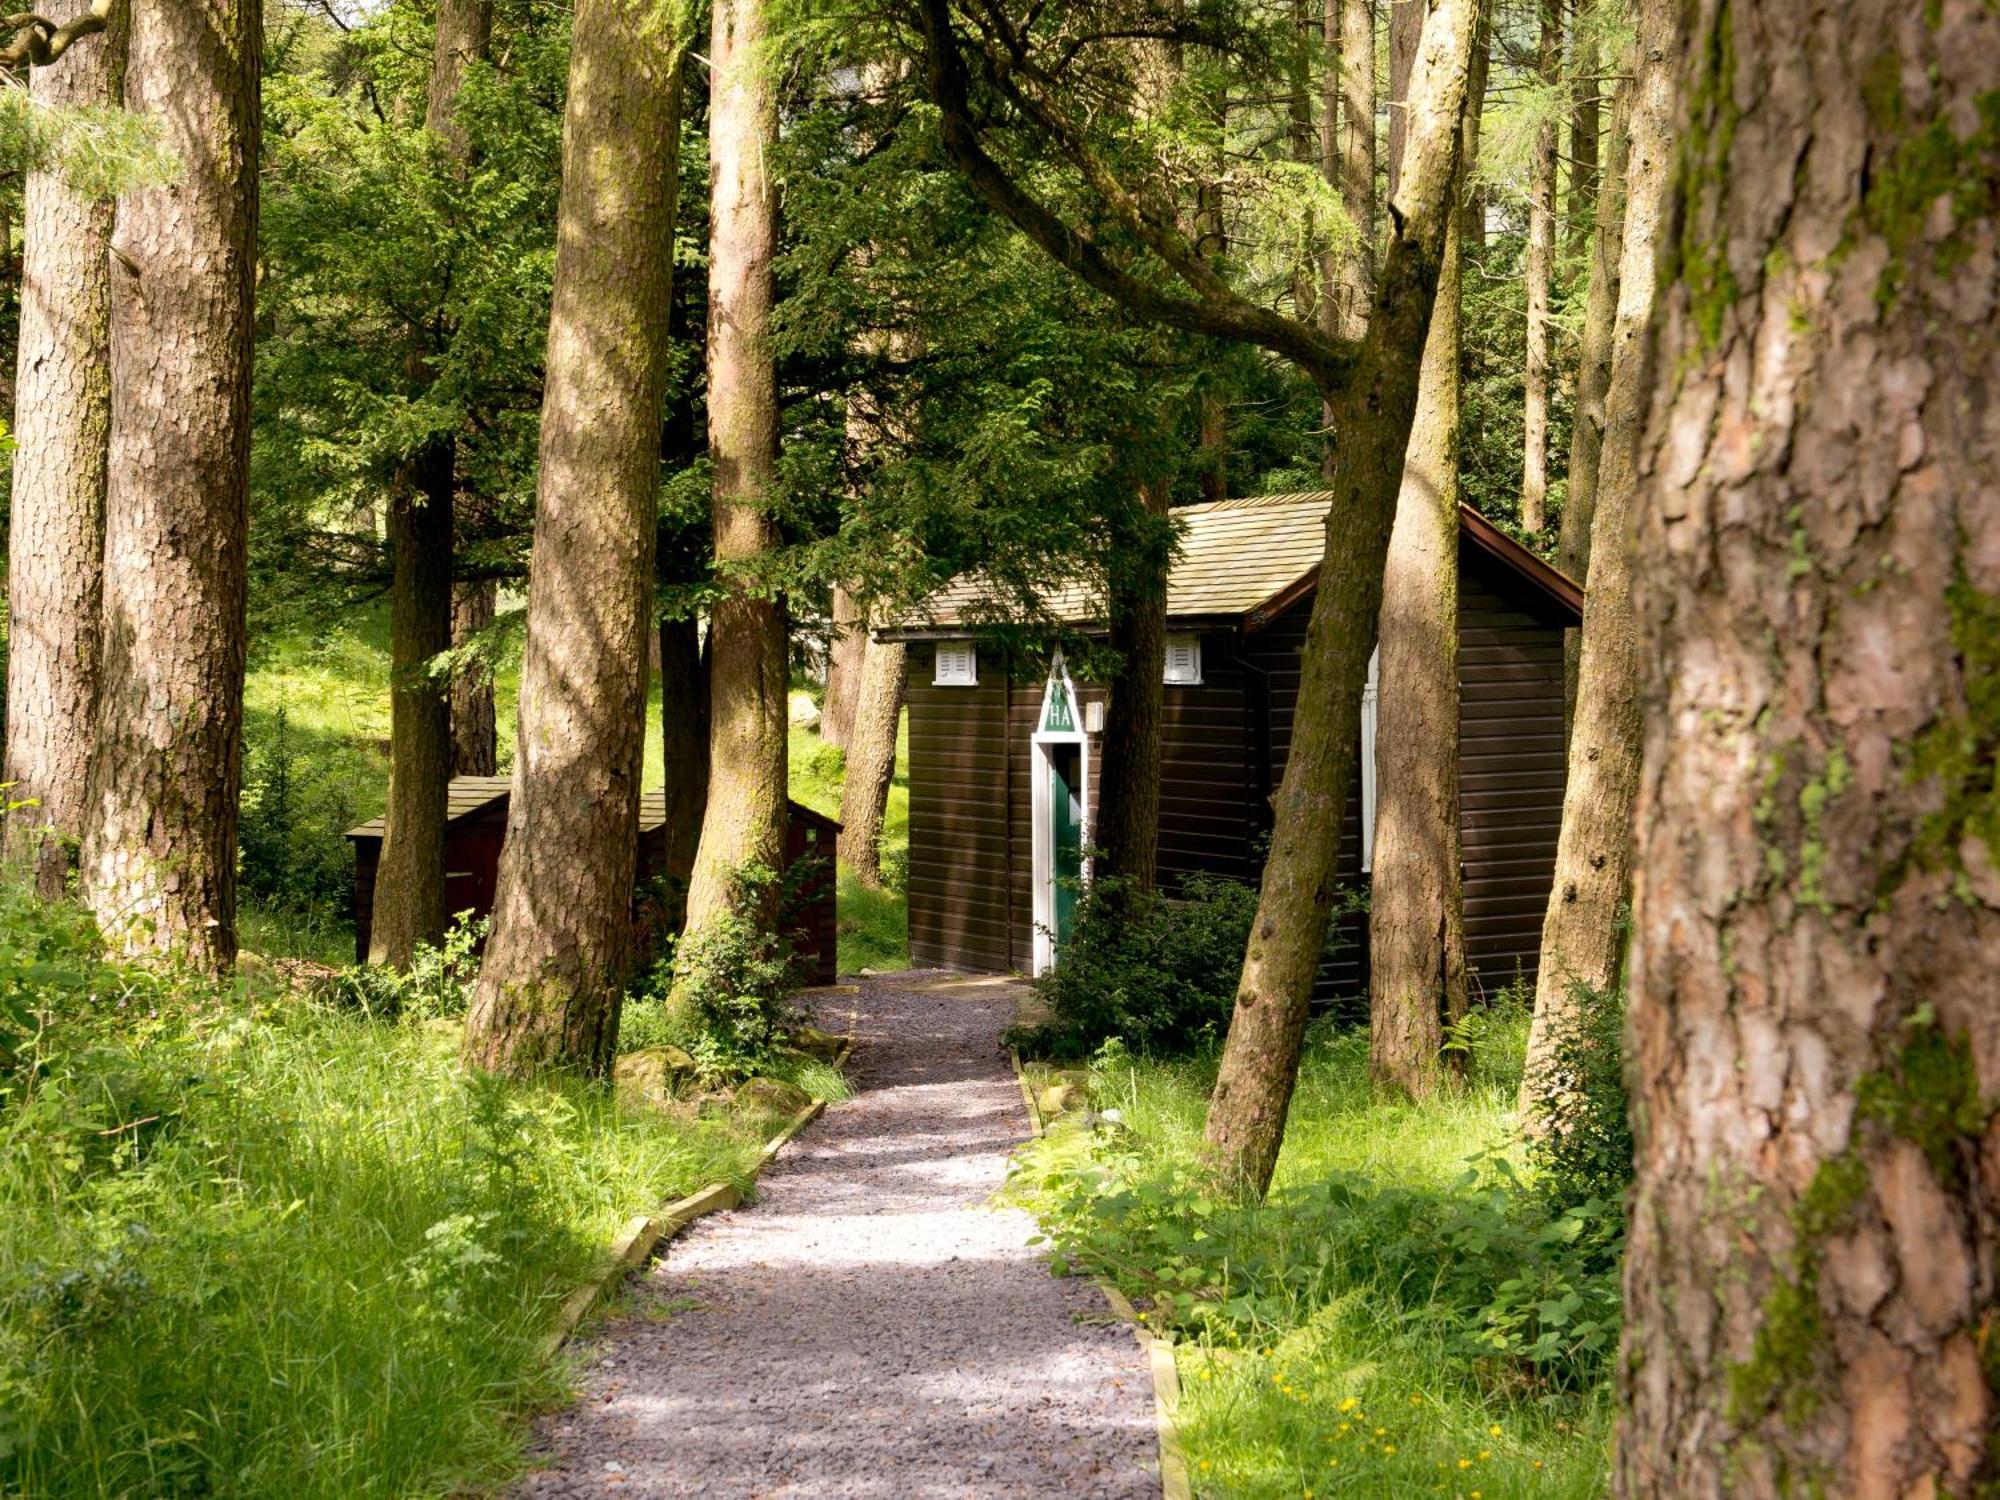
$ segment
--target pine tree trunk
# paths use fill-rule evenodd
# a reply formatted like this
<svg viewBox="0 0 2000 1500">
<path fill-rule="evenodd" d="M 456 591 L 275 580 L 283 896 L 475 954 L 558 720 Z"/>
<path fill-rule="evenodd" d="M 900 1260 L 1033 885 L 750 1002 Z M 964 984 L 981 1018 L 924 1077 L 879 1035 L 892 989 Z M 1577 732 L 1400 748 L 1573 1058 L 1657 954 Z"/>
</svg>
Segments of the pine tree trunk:
<svg viewBox="0 0 2000 1500">
<path fill-rule="evenodd" d="M 1598 220 L 1592 244 L 1585 318 L 1581 337 L 1567 499 L 1561 516 L 1555 562 L 1564 573 L 1581 583 L 1587 579 L 1605 420 L 1605 400 L 1611 377 L 1613 342 L 1619 298 L 1620 262 L 1625 216 L 1628 90 L 1622 88 L 1614 101 L 1597 208 Z M 1581 631 L 1565 631 L 1565 724 L 1573 722 L 1581 654 Z"/>
<path fill-rule="evenodd" d="M 1463 214 L 1452 214 L 1385 566 L 1379 629 L 1379 693 L 1375 742 L 1376 796 L 1369 926 L 1371 1077 L 1420 1100 L 1446 1081 L 1445 1028 L 1465 1014 L 1469 998 L 1464 945 L 1459 772 L 1458 508 L 1459 502 L 1460 326 Z M 1476 161 L 1486 69 L 1475 47 L 1461 132 L 1460 194 Z"/>
<path fill-rule="evenodd" d="M 1528 228 L 1525 261 L 1526 301 L 1526 342 L 1524 388 L 1524 453 L 1520 516 L 1522 529 L 1535 534 L 1545 526 L 1549 481 L 1548 442 L 1552 378 L 1553 319 L 1552 308 L 1558 168 L 1558 124 L 1552 115 L 1537 130 L 1530 175 Z M 1560 83 L 1562 59 L 1562 0 L 1541 0 L 1541 28 L 1537 67 L 1543 83 L 1552 88 Z"/>
<path fill-rule="evenodd" d="M 1354 240 L 1346 252 L 1331 257 L 1326 328 L 1356 341 L 1365 334 L 1374 281 L 1375 153 L 1374 0 L 1324 0 L 1324 26 L 1329 63 L 1322 102 L 1322 146 L 1326 179 L 1339 189 L 1354 229 Z"/>
<path fill-rule="evenodd" d="M 786 617 L 782 600 L 762 595 L 745 571 L 774 548 L 777 539 L 766 509 L 777 460 L 777 409 L 771 336 L 776 205 L 766 162 L 776 136 L 776 106 L 767 67 L 765 0 L 718 0 L 712 11 L 710 142 L 712 176 L 709 335 L 709 427 L 715 472 L 713 510 L 716 565 L 724 588 L 711 617 L 711 779 L 702 836 L 688 898 L 688 931 L 697 931 L 733 906 L 739 869 L 757 863 L 775 870 L 781 856 L 786 815 L 788 692 Z"/>
<path fill-rule="evenodd" d="M 109 252 L 116 204 L 82 199 L 54 172 L 36 172 L 26 179 L 13 478 L 9 527 L 7 733 L 0 783 L 14 783 L 0 798 L 37 804 L 14 815 L 8 830 L 11 855 L 32 862 L 40 893 L 52 900 L 64 891 L 85 819 L 99 667 L 105 500 L 111 407 L 109 331 Z M 34 68 L 29 86 L 35 105 L 51 109 L 115 105 L 123 99 L 126 12 L 119 10 L 106 32 L 73 45 L 55 66 Z M 87 11 L 87 0 L 73 0 L 44 12 L 59 25 Z"/>
<path fill-rule="evenodd" d="M 663 619 L 659 632 L 666 843 L 663 872 L 670 886 L 668 922 L 677 933 L 685 922 L 686 893 L 694 865 L 706 803 L 709 775 L 709 694 L 697 618 Z"/>
<path fill-rule="evenodd" d="M 1352 369 L 1322 382 L 1322 397 L 1334 413 L 1333 511 L 1301 663 L 1299 703 L 1285 774 L 1276 797 L 1272 844 L 1206 1127 L 1207 1154 L 1220 1176 L 1259 1194 L 1269 1187 L 1296 1077 L 1311 988 L 1335 894 L 1335 863 L 1343 805 L 1354 780 L 1362 691 L 1381 604 L 1383 569 L 1417 394 L 1419 367 L 1443 257 L 1446 224 L 1456 214 L 1454 187 L 1459 129 L 1479 6 L 1469 0 L 1440 0 L 1429 13 L 1409 92 L 1409 138 L 1369 330 Z"/>
<path fill-rule="evenodd" d="M 823 742 L 848 749 L 869 645 L 866 617 L 853 595 L 837 584 L 832 591 L 832 615 L 833 633 L 829 646 L 826 684 L 819 731 Z"/>
<path fill-rule="evenodd" d="M 1638 784 L 1640 729 L 1630 538 L 1647 397 L 1646 340 L 1655 287 L 1655 262 L 1672 153 L 1674 38 L 1669 0 L 1646 0 L 1636 8 L 1639 29 L 1628 121 L 1627 186 L 1610 385 L 1607 390 L 1580 658 L 1579 687 L 1570 739 L 1567 780 L 1552 890 L 1544 925 L 1522 1103 L 1532 1129 L 1549 1062 L 1575 1017 L 1574 984 L 1603 989 L 1615 980 L 1621 955 L 1617 916 L 1630 888 L 1632 807 Z"/>
<path fill-rule="evenodd" d="M 1638 1176 L 1627 1262 L 1618 1491 L 1627 1500 L 1986 1496 L 2000 1477 L 1994 1368 L 2000 1245 L 2000 801 L 2000 305 L 1995 299 L 2000 11 L 1977 0 L 1857 0 L 1833 15 L 1802 0 L 1700 1 L 1680 52 L 1681 162 L 1664 232 L 1679 246 L 1662 300 L 1638 537 L 1646 719 L 1630 1011 Z"/>
<path fill-rule="evenodd" d="M 1582 256 L 1588 248 L 1598 221 L 1597 202 L 1600 186 L 1601 112 L 1599 98 L 1599 65 L 1595 40 L 1581 17 L 1582 4 L 1578 4 L 1579 18 L 1572 32 L 1571 84 L 1575 94 L 1570 119 L 1570 175 L 1568 205 L 1568 254 Z"/>
<path fill-rule="evenodd" d="M 444 140 L 452 155 L 462 161 L 470 158 L 470 146 L 465 130 L 456 118 L 456 108 L 466 72 L 473 63 L 485 60 L 491 46 L 492 0 L 438 0 L 434 44 L 427 99 L 426 128 Z"/>
<path fill-rule="evenodd" d="M 1148 532 L 1120 551 L 1124 560 L 1109 582 L 1109 644 L 1118 661 L 1101 749 L 1101 771 L 1093 835 L 1100 852 L 1095 869 L 1130 883 L 1136 890 L 1151 891 L 1156 883 L 1160 780 L 1160 725 L 1163 708 L 1168 576 L 1171 549 L 1158 545 L 1149 531 L 1168 517 L 1170 494 L 1163 484 L 1141 485 L 1134 505 L 1140 525 Z"/>
<path fill-rule="evenodd" d="M 849 747 L 841 810 L 842 830 L 838 839 L 838 858 L 866 887 L 881 888 L 880 840 L 887 799 L 894 778 L 897 739 L 905 693 L 905 648 L 901 642 L 873 641 L 868 645 Z"/>
<path fill-rule="evenodd" d="M 112 428 L 106 503 L 103 654 L 82 863 L 83 889 L 112 948 L 226 970 L 235 960 L 236 840 L 242 740 L 253 292 L 255 264 L 261 10 L 249 0 L 139 0 L 132 6 L 125 105 L 156 117 L 182 169 L 174 185 L 131 192 L 119 204 L 111 281 Z"/>
<path fill-rule="evenodd" d="M 486 665 L 462 666 L 453 673 L 450 688 L 449 718 L 452 741 L 452 773 L 456 776 L 492 776 L 498 771 L 497 718 L 492 673 Z M 496 615 L 496 587 L 491 581 L 479 580 L 454 585 L 452 592 L 451 643 L 456 648 L 493 623 Z"/>
<path fill-rule="evenodd" d="M 451 631 L 452 460 L 453 444 L 427 447 L 397 476 L 389 503 L 388 536 L 392 565 L 391 608 L 391 777 L 371 917 L 369 962 L 405 970 L 420 945 L 440 941 L 448 918 L 445 896 L 445 826 L 452 759 L 448 690 L 426 670 L 431 660 L 449 647 Z"/>
<path fill-rule="evenodd" d="M 569 76 L 554 292 L 541 432 L 536 521 L 513 786 L 490 939 L 465 1037 L 468 1063 L 518 1075 L 563 1066 L 604 1073 L 615 1053 L 619 994 L 630 953 L 653 586 L 684 39 L 650 0 L 579 0 Z"/>
</svg>

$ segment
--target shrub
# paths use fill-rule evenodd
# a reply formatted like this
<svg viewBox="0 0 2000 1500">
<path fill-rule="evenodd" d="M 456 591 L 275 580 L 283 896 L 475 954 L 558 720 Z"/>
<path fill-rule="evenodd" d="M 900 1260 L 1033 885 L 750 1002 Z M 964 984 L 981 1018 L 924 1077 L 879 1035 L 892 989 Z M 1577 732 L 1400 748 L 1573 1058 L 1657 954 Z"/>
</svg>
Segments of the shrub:
<svg viewBox="0 0 2000 1500">
<path fill-rule="evenodd" d="M 471 990 L 478 975 L 480 950 L 491 927 L 490 918 L 474 918 L 469 910 L 458 914 L 439 945 L 419 944 L 406 973 L 385 965 L 368 964 L 343 971 L 333 985 L 333 997 L 381 1019 L 413 1018 L 426 1019 L 463 1017 L 469 1009 Z"/>
<path fill-rule="evenodd" d="M 796 987 L 800 962 L 784 932 L 799 889 L 812 875 L 815 862 L 801 861 L 782 878 L 763 865 L 744 866 L 735 873 L 732 904 L 696 933 L 677 942 L 671 959 L 658 965 L 638 998 L 641 1003 L 666 1001 L 669 1038 L 691 1055 L 707 1080 L 721 1082 L 750 1076 L 773 1059 L 793 1018 L 788 998 Z M 776 911 L 776 922 L 768 924 L 763 913 Z"/>
<path fill-rule="evenodd" d="M 1557 1206 L 1596 1199 L 1620 1202 L 1633 1177 L 1634 1146 L 1623 1066 L 1625 999 L 1622 983 L 1601 990 L 1579 982 L 1570 989 L 1577 1024 L 1558 1038 L 1548 1060 L 1533 1079 L 1542 1130 L 1530 1143 L 1529 1157 L 1543 1191 Z"/>
<path fill-rule="evenodd" d="M 1183 878 L 1178 899 L 1142 891 L 1118 876 L 1100 877 L 1081 892 L 1072 934 L 1055 969 L 1037 983 L 1038 992 L 1052 1015 L 1049 1023 L 1017 1031 L 1010 1039 L 1031 1055 L 1070 1060 L 1086 1057 L 1114 1036 L 1137 1054 L 1166 1055 L 1198 1049 L 1226 1032 L 1258 899 L 1255 887 L 1223 877 L 1197 874 Z M 1328 926 L 1326 952 L 1338 949 L 1340 920 L 1352 906 L 1344 902 Z"/>
<path fill-rule="evenodd" d="M 353 899 L 354 850 L 344 834 L 357 820 L 356 778 L 376 775 L 352 745 L 327 736 L 300 732 L 282 707 L 267 717 L 252 714 L 246 741 L 239 837 L 241 886 L 245 895 L 284 910 L 330 909 L 347 912 Z"/>
</svg>

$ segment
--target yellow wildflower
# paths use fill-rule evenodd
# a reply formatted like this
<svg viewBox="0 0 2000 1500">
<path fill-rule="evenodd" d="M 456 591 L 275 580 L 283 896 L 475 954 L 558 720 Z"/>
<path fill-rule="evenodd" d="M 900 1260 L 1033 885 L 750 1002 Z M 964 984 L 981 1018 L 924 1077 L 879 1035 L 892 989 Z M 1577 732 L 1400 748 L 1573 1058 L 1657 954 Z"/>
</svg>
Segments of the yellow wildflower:
<svg viewBox="0 0 2000 1500">
<path fill-rule="evenodd" d="M 1358 1398 L 1351 1396 L 1343 1399 L 1339 1404 L 1338 1410 L 1344 1413 L 1355 1411 L 1361 1404 Z"/>
<path fill-rule="evenodd" d="M 1480 1460 L 1484 1461 L 1491 1458 L 1490 1450 L 1480 1450 L 1477 1456 Z"/>
<path fill-rule="evenodd" d="M 1397 1451 L 1396 1446 L 1392 1444 L 1383 1444 L 1380 1451 L 1386 1456 L 1393 1456 Z"/>
<path fill-rule="evenodd" d="M 1489 1426 L 1488 1432 L 1490 1436 L 1497 1437 L 1502 1436 L 1502 1427 L 1496 1423 Z"/>
</svg>

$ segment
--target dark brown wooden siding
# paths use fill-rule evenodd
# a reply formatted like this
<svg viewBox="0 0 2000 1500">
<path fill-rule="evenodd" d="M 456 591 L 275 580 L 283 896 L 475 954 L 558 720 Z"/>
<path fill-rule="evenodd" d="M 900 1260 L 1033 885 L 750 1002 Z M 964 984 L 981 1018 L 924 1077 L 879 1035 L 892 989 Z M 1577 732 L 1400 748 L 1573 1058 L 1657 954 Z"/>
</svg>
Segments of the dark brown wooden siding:
<svg viewBox="0 0 2000 1500">
<path fill-rule="evenodd" d="M 909 842 L 909 934 L 914 965 L 1006 970 L 1016 966 L 1010 943 L 1008 686 L 1005 660 L 997 652 L 979 651 L 977 687 L 934 686 L 935 645 L 914 642 L 907 653 L 909 730 L 910 837 Z"/>
<path fill-rule="evenodd" d="M 1477 990 L 1489 994 L 1534 971 L 1560 821 L 1564 771 L 1561 612 L 1505 569 L 1461 543 L 1461 763 L 1467 947 Z M 981 652 L 978 688 L 934 687 L 932 645 L 918 642 L 909 651 L 911 835 L 910 918 L 912 960 L 920 965 L 1027 971 L 1033 955 L 1031 746 L 1047 663 L 1021 663 L 1010 685 L 998 653 Z M 1298 702 L 1299 666 L 1311 604 L 1309 596 L 1251 635 L 1216 630 L 1202 635 L 1202 684 L 1165 688 L 1159 862 L 1164 887 L 1197 870 L 1255 881 L 1272 792 L 1283 773 Z M 1355 913 L 1340 923 L 1341 948 L 1321 970 L 1315 998 L 1359 1020 L 1367 982 L 1365 913 Z M 1359 782 L 1349 794 L 1336 868 L 1342 886 L 1365 894 L 1368 877 L 1361 872 Z M 1078 683 L 1084 704 L 1105 697 L 1096 685 Z M 1092 741 L 1093 806 L 1101 763 Z"/>
</svg>

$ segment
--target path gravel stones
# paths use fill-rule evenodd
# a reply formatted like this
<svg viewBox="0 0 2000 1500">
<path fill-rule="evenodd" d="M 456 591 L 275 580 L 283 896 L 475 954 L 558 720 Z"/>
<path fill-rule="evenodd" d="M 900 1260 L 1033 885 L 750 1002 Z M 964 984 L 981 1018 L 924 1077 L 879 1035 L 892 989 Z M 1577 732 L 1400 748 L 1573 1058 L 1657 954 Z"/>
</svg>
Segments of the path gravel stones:
<svg viewBox="0 0 2000 1500">
<path fill-rule="evenodd" d="M 991 1206 L 1011 1149 L 1028 1133 L 1025 1106 L 997 1038 L 1013 1018 L 1013 989 L 916 974 L 874 980 L 821 1024 L 845 1026 L 847 1004 L 857 1006 L 856 1098 L 827 1110 L 764 1174 L 754 1206 L 701 1220 L 635 1286 L 622 1314 L 592 1335 L 580 1402 L 541 1424 L 541 1468 L 516 1489 L 524 1497 L 699 1495 L 758 1497 L 1138 1497 L 1159 1495 L 1152 1389 L 1146 1360 L 1128 1328 L 1104 1325 L 1104 1302 L 1091 1283 L 1052 1278 L 1026 1241 L 1034 1229 L 1025 1213 Z"/>
</svg>

